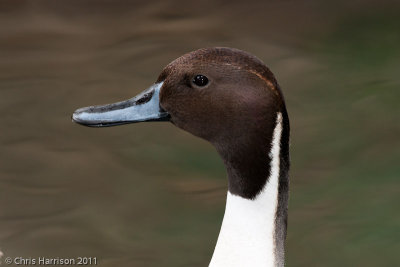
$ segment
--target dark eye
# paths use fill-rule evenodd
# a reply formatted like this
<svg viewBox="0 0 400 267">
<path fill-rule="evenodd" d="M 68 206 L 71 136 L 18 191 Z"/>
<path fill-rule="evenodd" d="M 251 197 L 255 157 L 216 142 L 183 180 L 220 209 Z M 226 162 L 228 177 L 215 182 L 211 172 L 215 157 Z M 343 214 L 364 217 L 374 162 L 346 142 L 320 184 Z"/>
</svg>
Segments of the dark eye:
<svg viewBox="0 0 400 267">
<path fill-rule="evenodd" d="M 208 84 L 208 78 L 206 76 L 202 75 L 196 75 L 193 79 L 193 83 L 198 86 L 201 87 L 202 87 Z"/>
</svg>

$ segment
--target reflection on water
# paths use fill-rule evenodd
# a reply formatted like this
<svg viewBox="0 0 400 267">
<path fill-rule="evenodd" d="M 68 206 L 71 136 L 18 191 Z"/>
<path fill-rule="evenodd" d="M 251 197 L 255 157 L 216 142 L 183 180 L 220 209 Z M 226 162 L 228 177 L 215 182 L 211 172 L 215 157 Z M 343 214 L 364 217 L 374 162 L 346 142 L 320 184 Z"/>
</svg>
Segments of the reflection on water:
<svg viewBox="0 0 400 267">
<path fill-rule="evenodd" d="M 133 96 L 153 83 L 164 65 L 186 52 L 208 46 L 230 46 L 247 50 L 265 61 L 275 73 L 285 93 L 292 124 L 292 176 L 287 260 L 289 266 L 314 266 L 323 261 L 325 266 L 372 266 L 393 265 L 399 246 L 397 232 L 399 216 L 393 205 L 400 200 L 398 188 L 399 132 L 397 101 L 399 97 L 399 30 L 398 5 L 369 0 L 362 6 L 338 2 L 323 5 L 316 1 L 279 1 L 246 3 L 221 1 L 189 4 L 185 1 L 75 1 L 3 1 L 0 5 L 0 143 L 0 248 L 6 256 L 39 257 L 97 257 L 101 266 L 206 266 L 211 256 L 223 215 L 226 180 L 222 163 L 210 145 L 179 130 L 167 123 L 141 124 L 105 129 L 88 129 L 71 123 L 70 115 L 78 107 L 117 101 Z"/>
</svg>

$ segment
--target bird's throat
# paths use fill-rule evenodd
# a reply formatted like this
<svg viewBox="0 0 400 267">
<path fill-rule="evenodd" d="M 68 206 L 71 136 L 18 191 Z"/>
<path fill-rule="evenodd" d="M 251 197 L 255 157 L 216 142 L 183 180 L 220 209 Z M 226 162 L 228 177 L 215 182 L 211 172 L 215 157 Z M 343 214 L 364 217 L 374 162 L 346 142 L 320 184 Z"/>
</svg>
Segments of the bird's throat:
<svg viewBox="0 0 400 267">
<path fill-rule="evenodd" d="M 284 262 L 283 244 L 286 232 L 286 225 L 284 225 L 285 230 L 283 235 L 281 234 L 282 226 L 277 224 L 286 223 L 286 212 L 282 213 L 278 211 L 281 207 L 278 202 L 283 197 L 279 195 L 287 192 L 280 191 L 281 161 L 281 157 L 280 153 L 281 149 L 282 125 L 282 114 L 278 112 L 270 146 L 265 150 L 269 152 L 269 163 L 270 167 L 269 174 L 264 185 L 257 195 L 253 198 L 248 198 L 232 193 L 228 190 L 225 213 L 220 233 L 210 266 L 213 267 L 223 267 L 228 266 L 232 267 L 247 266 L 257 267 L 274 266 L 283 266 Z"/>
</svg>

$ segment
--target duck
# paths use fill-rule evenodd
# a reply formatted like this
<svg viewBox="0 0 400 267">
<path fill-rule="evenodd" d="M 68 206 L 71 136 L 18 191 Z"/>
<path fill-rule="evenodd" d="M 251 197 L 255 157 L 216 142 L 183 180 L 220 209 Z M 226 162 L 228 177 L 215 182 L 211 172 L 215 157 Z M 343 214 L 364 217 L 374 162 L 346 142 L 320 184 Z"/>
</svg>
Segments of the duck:
<svg viewBox="0 0 400 267">
<path fill-rule="evenodd" d="M 228 181 L 225 211 L 220 231 L 209 267 L 248 267 L 285 266 L 285 243 L 287 231 L 289 187 L 289 147 L 290 125 L 283 94 L 274 75 L 262 61 L 250 53 L 238 49 L 225 47 L 200 48 L 175 59 L 164 68 L 155 83 L 138 95 L 130 99 L 111 104 L 92 106 L 77 109 L 72 116 L 73 122 L 90 127 L 106 127 L 132 123 L 161 121 L 170 122 L 177 127 L 211 143 L 221 157 L 226 168 Z"/>
</svg>

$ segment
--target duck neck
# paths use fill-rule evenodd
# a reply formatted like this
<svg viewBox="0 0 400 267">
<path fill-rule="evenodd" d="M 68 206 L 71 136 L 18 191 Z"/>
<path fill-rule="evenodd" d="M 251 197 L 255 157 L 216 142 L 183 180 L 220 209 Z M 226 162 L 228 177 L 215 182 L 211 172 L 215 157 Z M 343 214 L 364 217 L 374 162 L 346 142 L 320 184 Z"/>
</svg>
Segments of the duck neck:
<svg viewBox="0 0 400 267">
<path fill-rule="evenodd" d="M 268 154 L 264 151 L 263 163 L 254 161 L 251 172 L 240 171 L 240 167 L 233 166 L 232 162 L 225 161 L 228 170 L 229 188 L 227 195 L 225 214 L 219 236 L 210 266 L 214 267 L 229 266 L 233 267 L 238 266 L 284 266 L 284 244 L 286 235 L 288 190 L 288 145 L 289 131 L 286 111 L 282 120 L 282 113 L 277 113 L 275 127 L 267 140 L 271 140 Z M 269 162 L 269 166 L 265 162 Z M 246 158 L 246 155 L 241 155 Z"/>
</svg>

